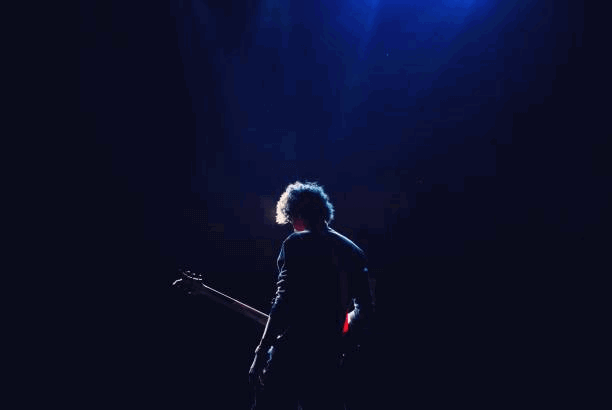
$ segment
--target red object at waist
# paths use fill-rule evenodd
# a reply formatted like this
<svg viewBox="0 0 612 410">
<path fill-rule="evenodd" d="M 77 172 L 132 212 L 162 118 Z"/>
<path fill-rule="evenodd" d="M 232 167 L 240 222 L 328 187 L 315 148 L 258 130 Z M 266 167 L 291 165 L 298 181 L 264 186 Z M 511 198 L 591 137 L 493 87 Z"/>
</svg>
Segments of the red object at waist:
<svg viewBox="0 0 612 410">
<path fill-rule="evenodd" d="M 347 313 L 345 319 L 344 325 L 343 326 L 342 333 L 345 334 L 348 332 L 349 328 L 349 313 Z"/>
</svg>

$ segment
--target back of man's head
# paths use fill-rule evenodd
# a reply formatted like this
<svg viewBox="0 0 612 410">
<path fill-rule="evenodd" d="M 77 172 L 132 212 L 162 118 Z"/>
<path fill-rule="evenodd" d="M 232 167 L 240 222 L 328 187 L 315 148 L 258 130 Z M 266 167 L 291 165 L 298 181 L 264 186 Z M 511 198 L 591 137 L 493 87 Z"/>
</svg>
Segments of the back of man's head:
<svg viewBox="0 0 612 410">
<path fill-rule="evenodd" d="M 323 188 L 315 182 L 304 182 L 297 181 L 288 185 L 277 203 L 276 210 L 276 222 L 282 224 L 293 223 L 296 219 L 302 219 L 309 227 L 331 222 L 334 215 L 334 208 Z"/>
</svg>

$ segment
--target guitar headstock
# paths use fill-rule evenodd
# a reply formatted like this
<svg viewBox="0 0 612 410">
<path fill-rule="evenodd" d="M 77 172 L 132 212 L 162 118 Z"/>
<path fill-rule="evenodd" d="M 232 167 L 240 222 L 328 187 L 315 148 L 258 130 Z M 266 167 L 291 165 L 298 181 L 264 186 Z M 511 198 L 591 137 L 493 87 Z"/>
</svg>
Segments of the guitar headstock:
<svg viewBox="0 0 612 410">
<path fill-rule="evenodd" d="M 182 290 L 189 294 L 196 294 L 201 292 L 203 281 L 203 275 L 198 273 L 183 269 L 179 269 L 180 277 L 173 282 L 172 285 L 174 287 Z"/>
</svg>

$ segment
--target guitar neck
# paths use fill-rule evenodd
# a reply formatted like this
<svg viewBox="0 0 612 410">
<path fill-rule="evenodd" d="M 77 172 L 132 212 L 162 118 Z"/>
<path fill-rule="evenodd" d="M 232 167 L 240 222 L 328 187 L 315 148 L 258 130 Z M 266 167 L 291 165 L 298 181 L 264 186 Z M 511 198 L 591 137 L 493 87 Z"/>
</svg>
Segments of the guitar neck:
<svg viewBox="0 0 612 410">
<path fill-rule="evenodd" d="M 226 306 L 243 315 L 252 319 L 263 326 L 267 325 L 268 315 L 250 306 L 235 299 L 201 283 L 201 289 L 198 289 L 198 293 L 202 294 L 217 302 Z"/>
</svg>

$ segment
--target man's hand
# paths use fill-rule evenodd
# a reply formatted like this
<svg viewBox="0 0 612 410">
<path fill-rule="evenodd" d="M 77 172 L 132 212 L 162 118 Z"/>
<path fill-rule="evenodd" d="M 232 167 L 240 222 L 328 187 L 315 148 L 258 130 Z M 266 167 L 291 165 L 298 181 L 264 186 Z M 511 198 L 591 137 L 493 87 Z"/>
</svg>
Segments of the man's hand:
<svg viewBox="0 0 612 410">
<path fill-rule="evenodd" d="M 267 356 L 264 352 L 256 353 L 252 364 L 249 371 L 249 381 L 253 386 L 257 383 L 263 385 L 262 377 L 262 371 L 267 361 Z"/>
</svg>

